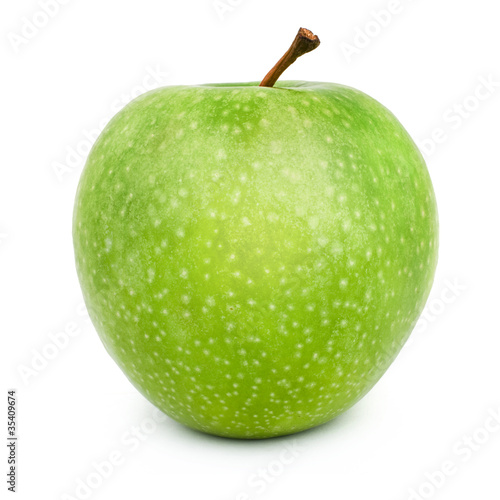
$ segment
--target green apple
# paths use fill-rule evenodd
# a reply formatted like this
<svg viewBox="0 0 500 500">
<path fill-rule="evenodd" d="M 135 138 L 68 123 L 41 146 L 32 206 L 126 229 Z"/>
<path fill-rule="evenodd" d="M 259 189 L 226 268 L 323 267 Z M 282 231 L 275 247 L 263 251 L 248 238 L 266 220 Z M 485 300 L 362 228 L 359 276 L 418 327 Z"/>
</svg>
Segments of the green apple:
<svg viewBox="0 0 500 500">
<path fill-rule="evenodd" d="M 422 311 L 432 283 L 437 260 L 438 222 L 434 191 L 422 155 L 398 120 L 381 104 L 356 89 L 331 83 L 280 81 L 274 86 L 254 83 L 162 87 L 137 98 L 114 117 L 97 140 L 82 174 L 76 197 L 73 230 L 77 270 L 88 311 L 104 345 L 134 386 L 150 401 L 178 422 L 207 433 L 236 438 L 264 438 L 297 432 L 326 422 L 353 405 L 378 381 L 404 344 Z"/>
</svg>

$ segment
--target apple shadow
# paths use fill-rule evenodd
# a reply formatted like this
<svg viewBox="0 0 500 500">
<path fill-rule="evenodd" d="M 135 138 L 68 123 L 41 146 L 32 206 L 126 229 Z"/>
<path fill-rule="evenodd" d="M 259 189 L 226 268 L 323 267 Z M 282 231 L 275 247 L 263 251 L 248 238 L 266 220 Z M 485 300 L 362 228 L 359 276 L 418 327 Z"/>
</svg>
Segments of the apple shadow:
<svg viewBox="0 0 500 500">
<path fill-rule="evenodd" d="M 301 441 L 306 440 L 318 440 L 327 437 L 331 438 L 336 435 L 357 424 L 362 420 L 362 415 L 366 413 L 363 408 L 365 402 L 360 401 L 345 412 L 329 421 L 309 429 L 293 433 L 273 437 L 254 439 L 241 438 L 221 436 L 213 434 L 209 434 L 202 431 L 191 428 L 172 419 L 169 417 L 158 426 L 168 432 L 175 432 L 180 436 L 200 442 L 212 445 L 234 446 L 238 447 L 245 446 L 260 446 L 265 447 L 289 440 L 292 437 Z"/>
</svg>

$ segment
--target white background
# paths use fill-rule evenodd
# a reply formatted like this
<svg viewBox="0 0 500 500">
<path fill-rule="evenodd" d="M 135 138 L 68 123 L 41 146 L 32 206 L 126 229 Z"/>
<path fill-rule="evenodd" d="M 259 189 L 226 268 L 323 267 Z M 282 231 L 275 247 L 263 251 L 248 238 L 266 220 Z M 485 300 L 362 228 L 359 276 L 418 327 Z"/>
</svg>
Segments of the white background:
<svg viewBox="0 0 500 500">
<path fill-rule="evenodd" d="M 500 411 L 499 267 L 500 67 L 499 7 L 493 0 L 462 1 L 398 0 L 278 0 L 171 0 L 58 0 L 48 21 L 37 0 L 2 2 L 0 17 L 1 35 L 0 261 L 3 388 L 18 388 L 19 452 L 18 499 L 116 498 L 242 499 L 365 499 L 376 500 L 500 498 L 500 423 L 494 427 L 491 415 Z M 260 80 L 286 49 L 301 25 L 319 34 L 323 44 L 288 70 L 285 78 L 340 82 L 363 90 L 390 108 L 424 150 L 439 204 L 441 231 L 440 258 L 435 284 L 424 315 L 410 341 L 381 381 L 360 403 L 328 425 L 295 436 L 254 442 L 220 439 L 193 432 L 168 419 L 154 425 L 154 408 L 131 386 L 104 349 L 82 309 L 82 298 L 74 267 L 71 234 L 72 204 L 88 145 L 87 139 L 136 93 L 160 85 Z M 107 478 L 96 475 L 95 465 L 111 457 L 122 456 Z M 286 446 L 294 448 L 293 461 L 280 459 Z M 135 428 L 141 429 L 141 442 L 130 439 Z M 29 29 L 24 18 L 46 25 Z M 54 349 L 55 333 L 66 345 Z M 454 472 L 443 477 L 443 463 Z M 90 480 L 91 490 L 76 486 Z M 6 447 L 0 459 L 6 464 Z M 480 82 L 490 80 L 489 90 Z"/>
</svg>

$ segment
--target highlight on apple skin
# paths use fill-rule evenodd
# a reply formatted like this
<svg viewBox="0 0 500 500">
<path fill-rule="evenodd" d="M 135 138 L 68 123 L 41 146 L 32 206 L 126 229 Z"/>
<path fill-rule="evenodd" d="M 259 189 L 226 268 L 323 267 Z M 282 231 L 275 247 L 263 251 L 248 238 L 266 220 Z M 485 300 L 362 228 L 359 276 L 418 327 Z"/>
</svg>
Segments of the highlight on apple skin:
<svg viewBox="0 0 500 500">
<path fill-rule="evenodd" d="M 149 92 L 133 101 L 111 120 L 91 151 L 76 194 L 73 229 L 76 266 L 87 308 L 103 344 L 134 386 L 151 402 L 174 419 L 190 427 L 219 436 L 254 439 L 294 433 L 322 424 L 348 409 L 374 386 L 401 349 L 420 315 L 432 285 L 438 250 L 438 218 L 433 188 L 421 153 L 397 119 L 381 104 L 358 90 L 331 83 L 280 80 L 269 85 L 242 83 L 166 87 Z"/>
</svg>

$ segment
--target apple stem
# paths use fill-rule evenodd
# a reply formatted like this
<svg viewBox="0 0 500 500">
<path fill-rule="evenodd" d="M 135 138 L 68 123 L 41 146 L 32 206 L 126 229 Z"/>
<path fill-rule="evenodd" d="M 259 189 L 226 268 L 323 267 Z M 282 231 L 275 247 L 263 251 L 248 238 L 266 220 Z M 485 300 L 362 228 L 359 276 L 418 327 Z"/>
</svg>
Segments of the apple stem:
<svg viewBox="0 0 500 500">
<path fill-rule="evenodd" d="M 300 28 L 291 46 L 276 64 L 268 73 L 261 82 L 259 86 L 272 87 L 281 75 L 289 66 L 295 62 L 297 58 L 313 50 L 319 46 L 320 42 L 319 38 L 309 30 L 304 28 Z"/>
</svg>

